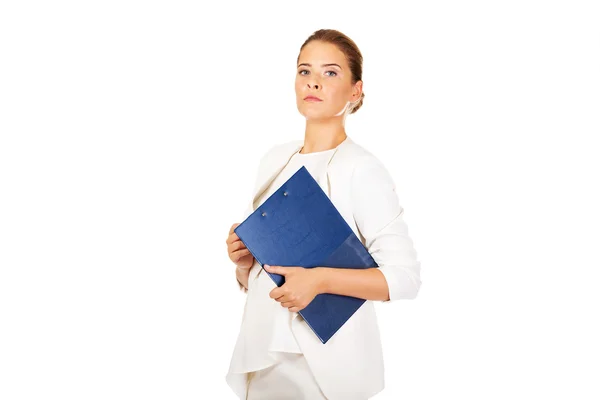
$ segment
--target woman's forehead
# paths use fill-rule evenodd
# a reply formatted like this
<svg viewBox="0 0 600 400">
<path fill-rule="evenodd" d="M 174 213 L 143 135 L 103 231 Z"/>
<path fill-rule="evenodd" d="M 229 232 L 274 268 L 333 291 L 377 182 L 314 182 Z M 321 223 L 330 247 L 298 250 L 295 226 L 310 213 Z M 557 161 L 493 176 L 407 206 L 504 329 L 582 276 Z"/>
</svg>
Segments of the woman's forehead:
<svg viewBox="0 0 600 400">
<path fill-rule="evenodd" d="M 339 50 L 335 45 L 328 43 L 313 41 L 306 45 L 302 51 L 299 58 L 298 63 L 311 64 L 312 67 L 320 67 L 324 64 L 330 64 L 334 63 L 340 65 L 345 64 L 345 58 L 344 53 Z"/>
</svg>

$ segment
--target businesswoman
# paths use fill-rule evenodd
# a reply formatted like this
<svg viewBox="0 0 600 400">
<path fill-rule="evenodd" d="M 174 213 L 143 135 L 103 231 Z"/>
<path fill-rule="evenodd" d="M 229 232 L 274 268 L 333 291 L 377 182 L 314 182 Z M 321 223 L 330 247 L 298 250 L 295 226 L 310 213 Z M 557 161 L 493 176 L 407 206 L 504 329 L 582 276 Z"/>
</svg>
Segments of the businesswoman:
<svg viewBox="0 0 600 400">
<path fill-rule="evenodd" d="M 239 398 L 249 400 L 317 399 L 342 400 L 366 400 L 384 389 L 383 354 L 373 302 L 388 304 L 394 300 L 415 298 L 420 288 L 420 265 L 406 226 L 394 183 L 384 165 L 372 154 L 347 136 L 344 128 L 346 117 L 359 109 L 363 104 L 362 56 L 355 43 L 340 31 L 323 29 L 315 32 L 300 47 L 295 84 L 297 109 L 306 119 L 305 138 L 272 146 L 260 159 L 253 195 L 241 220 L 245 219 L 302 166 L 306 167 L 371 254 L 379 267 L 365 270 L 319 267 L 309 269 L 291 266 L 263 266 L 268 271 L 285 276 L 285 283 L 278 288 L 233 231 L 239 222 L 232 225 L 226 240 L 229 257 L 236 266 L 236 275 L 240 290 L 247 295 L 239 336 L 235 345 L 226 381 Z M 322 343 L 298 313 L 322 292 L 357 297 L 367 300 L 326 344 Z"/>
</svg>

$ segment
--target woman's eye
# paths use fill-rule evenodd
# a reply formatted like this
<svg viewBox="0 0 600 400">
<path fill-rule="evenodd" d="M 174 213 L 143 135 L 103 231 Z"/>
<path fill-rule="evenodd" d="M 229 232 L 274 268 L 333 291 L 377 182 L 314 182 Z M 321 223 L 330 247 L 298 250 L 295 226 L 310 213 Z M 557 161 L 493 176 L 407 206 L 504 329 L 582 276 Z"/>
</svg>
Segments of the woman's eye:
<svg viewBox="0 0 600 400">
<path fill-rule="evenodd" d="M 327 71 L 324 73 L 330 73 L 334 75 L 327 75 L 330 76 L 337 76 L 337 73 L 334 71 Z M 303 74 L 303 72 L 307 72 L 307 73 L 310 71 L 306 70 L 300 70 L 299 73 L 299 75 L 304 76 L 308 74 Z"/>
</svg>

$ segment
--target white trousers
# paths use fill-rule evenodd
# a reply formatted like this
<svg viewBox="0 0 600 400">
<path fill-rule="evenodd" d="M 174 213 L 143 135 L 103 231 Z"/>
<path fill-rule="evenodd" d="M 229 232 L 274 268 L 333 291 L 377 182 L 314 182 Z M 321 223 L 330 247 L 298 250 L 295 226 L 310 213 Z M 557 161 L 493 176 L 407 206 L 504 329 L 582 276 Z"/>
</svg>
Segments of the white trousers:
<svg viewBox="0 0 600 400">
<path fill-rule="evenodd" d="M 278 363 L 267 368 L 258 371 L 250 372 L 248 376 L 248 394 L 246 400 L 327 400 L 323 393 L 320 389 L 309 367 L 303 354 L 299 353 L 286 353 L 282 352 L 277 354 L 282 358 Z"/>
</svg>

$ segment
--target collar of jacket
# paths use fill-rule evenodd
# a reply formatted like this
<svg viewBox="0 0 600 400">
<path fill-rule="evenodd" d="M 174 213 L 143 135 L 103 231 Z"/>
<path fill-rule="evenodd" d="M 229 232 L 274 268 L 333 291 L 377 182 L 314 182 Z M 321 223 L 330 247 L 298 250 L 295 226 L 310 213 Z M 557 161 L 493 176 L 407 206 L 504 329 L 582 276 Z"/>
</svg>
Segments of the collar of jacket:
<svg viewBox="0 0 600 400">
<path fill-rule="evenodd" d="M 257 184 L 252 200 L 252 212 L 256 209 L 255 205 L 258 198 L 268 187 L 286 165 L 294 154 L 300 150 L 304 144 L 304 140 L 295 140 L 275 147 L 267 156 L 264 162 L 264 166 L 259 169 Z M 345 139 L 337 146 L 331 156 L 327 164 L 327 179 L 329 179 L 329 173 L 331 164 L 336 155 L 338 158 L 345 153 L 343 152 L 354 143 L 347 134 Z"/>
</svg>

